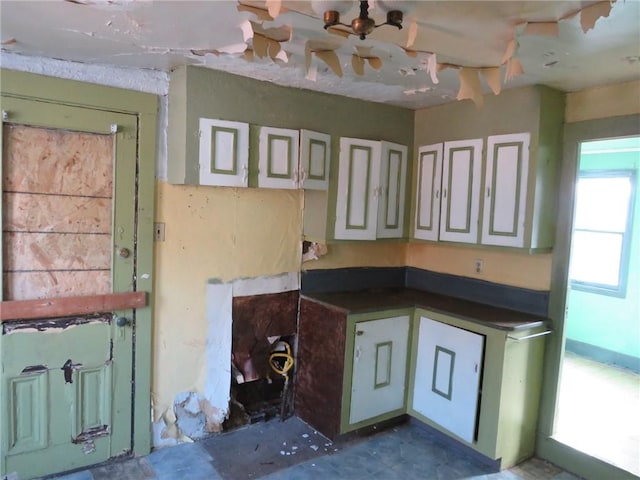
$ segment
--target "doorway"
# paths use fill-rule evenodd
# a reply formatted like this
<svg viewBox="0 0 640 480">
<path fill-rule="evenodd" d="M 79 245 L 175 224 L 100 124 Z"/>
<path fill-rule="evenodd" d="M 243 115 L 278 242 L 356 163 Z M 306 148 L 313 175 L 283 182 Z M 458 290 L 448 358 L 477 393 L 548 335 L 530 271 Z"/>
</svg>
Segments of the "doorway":
<svg viewBox="0 0 640 480">
<path fill-rule="evenodd" d="M 18 474 L 20 478 L 30 478 L 93 464 L 122 453 L 147 454 L 150 442 L 150 375 L 151 311 L 146 305 L 151 292 L 155 139 L 157 99 L 152 95 L 2 70 L 2 163 L 1 254 L 0 353 L 3 369 L 0 379 L 0 475 Z"/>
<path fill-rule="evenodd" d="M 613 478 L 620 479 L 637 479 L 637 449 L 630 454 L 631 466 L 620 459 L 625 437 L 638 435 L 636 408 L 624 411 L 625 403 L 637 404 L 638 385 L 637 380 L 639 321 L 637 302 L 638 265 L 630 260 L 638 254 L 638 235 L 634 233 L 638 216 L 638 194 L 634 196 L 640 161 L 638 143 L 640 115 L 630 115 L 567 124 L 565 128 L 563 163 L 560 182 L 556 239 L 554 248 L 549 313 L 556 334 L 548 338 L 545 359 L 545 375 L 540 414 L 537 451 L 538 455 L 587 479 Z"/>
<path fill-rule="evenodd" d="M 572 232 L 564 348 L 555 438 L 565 444 L 640 476 L 640 348 L 640 230 L 635 212 L 639 211 L 636 179 L 640 163 L 640 137 L 626 137 L 617 139 L 595 140 L 580 143 Z"/>
</svg>

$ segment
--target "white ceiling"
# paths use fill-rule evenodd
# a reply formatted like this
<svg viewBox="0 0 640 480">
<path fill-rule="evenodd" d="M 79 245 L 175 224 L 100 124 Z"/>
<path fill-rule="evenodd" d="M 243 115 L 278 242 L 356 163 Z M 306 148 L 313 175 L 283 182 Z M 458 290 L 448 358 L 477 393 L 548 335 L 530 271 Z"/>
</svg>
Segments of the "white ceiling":
<svg viewBox="0 0 640 480">
<path fill-rule="evenodd" d="M 0 0 L 2 52 L 96 64 L 168 71 L 180 65 L 189 64 L 224 70 L 284 85 L 322 91 L 413 108 L 419 108 L 455 100 L 460 87 L 459 68 L 446 68 L 432 77 L 428 71 L 429 61 L 461 67 L 498 67 L 502 88 L 538 83 L 569 91 L 640 78 L 640 0 L 619 0 L 613 4 L 609 16 L 598 18 L 593 29 L 584 32 L 580 22 L 608 2 L 578 1 L 412 1 L 388 0 L 384 3 L 410 9 L 400 31 L 388 25 L 378 28 L 364 41 L 351 34 L 348 38 L 324 31 L 320 13 L 315 12 L 312 4 L 335 3 L 324 0 L 307 1 L 235 0 L 204 1 L 76 0 L 20 1 Z M 309 70 L 305 60 L 306 48 L 335 51 L 343 76 L 338 76 L 317 54 L 312 54 Z M 281 36 L 281 51 L 274 61 L 268 54 L 258 59 L 261 44 L 255 32 L 274 38 Z M 505 82 L 505 55 L 512 39 L 516 48 L 512 57 L 521 63 L 525 73 Z M 379 58 L 382 67 L 374 68 L 365 60 L 364 75 L 357 75 L 352 68 L 352 54 Z M 541 27 L 553 29 L 557 21 L 558 36 L 532 34 L 527 25 L 539 28 L 541 22 L 552 22 Z M 379 0 L 371 3 L 370 15 L 380 23 L 384 18 Z M 274 20 L 263 20 L 268 8 L 280 2 L 283 8 Z M 358 14 L 358 2 L 353 1 L 351 10 L 341 17 L 347 23 Z M 490 91 L 485 80 L 481 75 L 483 91 Z M 253 50 L 253 61 L 246 59 Z"/>
</svg>

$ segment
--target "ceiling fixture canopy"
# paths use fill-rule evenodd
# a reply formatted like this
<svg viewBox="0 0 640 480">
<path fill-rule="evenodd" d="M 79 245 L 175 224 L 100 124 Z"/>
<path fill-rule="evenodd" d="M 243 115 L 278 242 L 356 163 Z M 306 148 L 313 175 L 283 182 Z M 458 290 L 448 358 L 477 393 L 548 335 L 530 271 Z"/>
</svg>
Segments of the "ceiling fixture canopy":
<svg viewBox="0 0 640 480">
<path fill-rule="evenodd" d="M 391 9 L 387 10 L 386 22 L 376 25 L 374 20 L 369 17 L 369 1 L 363 0 L 359 2 L 360 4 L 360 13 L 358 17 L 353 19 L 350 25 L 340 22 L 340 10 L 330 7 L 323 12 L 324 28 L 327 29 L 333 26 L 340 25 L 350 27 L 357 36 L 362 40 L 376 28 L 385 25 L 390 25 L 402 30 L 403 12 L 398 9 Z"/>
</svg>

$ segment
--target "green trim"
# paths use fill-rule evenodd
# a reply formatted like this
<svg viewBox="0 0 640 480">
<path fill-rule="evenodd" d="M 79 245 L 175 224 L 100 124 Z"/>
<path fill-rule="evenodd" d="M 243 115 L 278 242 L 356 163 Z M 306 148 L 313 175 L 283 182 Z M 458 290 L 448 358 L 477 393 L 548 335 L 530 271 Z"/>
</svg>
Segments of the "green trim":
<svg viewBox="0 0 640 480">
<path fill-rule="evenodd" d="M 391 379 L 391 368 L 392 360 L 393 342 L 389 341 L 385 342 L 375 344 L 376 351 L 375 356 L 374 387 L 374 391 L 376 389 L 383 388 L 390 385 Z M 380 357 L 381 349 L 384 349 L 388 350 L 386 369 L 383 365 L 383 370 L 387 370 L 384 374 L 385 381 L 378 382 L 379 377 Z"/>
<path fill-rule="evenodd" d="M 239 140 L 239 134 L 238 129 L 228 128 L 224 127 L 212 126 L 210 134 L 211 134 L 210 170 L 211 173 L 225 175 L 230 175 L 234 176 L 238 174 L 238 162 Z M 217 168 L 215 164 L 216 154 L 216 132 L 228 133 L 233 136 L 233 154 L 232 152 L 233 164 L 232 169 L 228 170 L 228 169 Z"/>
<path fill-rule="evenodd" d="M 309 170 L 307 178 L 313 180 L 319 180 L 321 181 L 326 179 L 326 164 L 327 142 L 312 138 L 309 143 Z M 314 158 L 312 154 L 314 145 L 319 146 L 322 150 L 321 162 L 322 166 L 322 173 L 318 175 L 313 175 L 311 172 Z"/>
<path fill-rule="evenodd" d="M 492 172 L 491 185 L 493 195 L 491 195 L 490 216 L 489 235 L 508 237 L 518 237 L 518 219 L 520 208 L 520 196 L 522 177 L 523 151 L 523 142 L 506 142 L 504 143 L 498 143 L 494 144 L 494 153 L 493 151 L 494 167 Z M 497 162 L 499 149 L 505 147 L 513 147 L 517 147 L 518 151 L 517 167 L 515 193 L 513 217 L 512 225 L 514 229 L 510 232 L 500 231 L 495 230 L 494 227 L 497 186 L 498 164 Z"/>
<path fill-rule="evenodd" d="M 267 140 L 268 151 L 267 152 L 267 177 L 269 178 L 288 179 L 293 178 L 292 168 L 293 150 L 293 144 L 291 136 L 269 134 Z M 272 140 L 281 140 L 286 142 L 288 146 L 287 171 L 283 174 L 273 172 L 272 167 L 272 161 L 273 157 L 272 148 Z"/>
<path fill-rule="evenodd" d="M 349 185 L 347 199 L 347 209 L 345 222 L 347 230 L 367 230 L 369 227 L 368 223 L 370 203 L 369 200 L 369 193 L 368 191 L 371 185 L 372 153 L 372 148 L 360 145 L 350 145 L 349 156 Z M 367 156 L 366 178 L 365 179 L 364 206 L 363 218 L 364 224 L 361 226 L 350 224 L 353 189 L 351 187 L 351 182 L 354 177 L 353 160 L 355 150 L 362 150 L 366 152 Z"/>
<path fill-rule="evenodd" d="M 342 390 L 343 394 L 341 406 L 340 419 L 340 433 L 344 433 L 382 421 L 396 417 L 399 415 L 406 413 L 407 397 L 405 393 L 404 405 L 401 409 L 355 423 L 350 425 L 351 388 L 353 376 L 354 353 L 355 341 L 355 334 L 357 327 L 357 323 L 394 317 L 409 316 L 409 331 L 411 335 L 411 319 L 413 308 L 404 309 L 398 309 L 348 315 L 347 320 L 345 340 L 344 366 Z M 407 344 L 407 362 L 409 361 L 411 352 L 410 344 L 412 339 L 410 337 Z M 407 367 L 405 378 L 405 391 L 406 393 L 409 377 L 409 370 Z"/>
<path fill-rule="evenodd" d="M 432 375 L 432 384 L 431 388 L 433 392 L 441 396 L 447 400 L 452 401 L 453 377 L 454 373 L 455 359 L 456 354 L 453 351 L 437 345 L 434 351 L 434 365 Z M 443 392 L 437 388 L 436 383 L 438 368 L 439 354 L 441 353 L 451 356 L 447 392 Z"/>
<path fill-rule="evenodd" d="M 431 194 L 431 208 L 428 215 L 429 221 L 427 225 L 423 226 L 420 222 L 422 210 L 422 198 L 423 192 L 420 186 L 421 182 L 418 182 L 417 195 L 417 216 L 416 229 L 419 230 L 431 231 L 434 229 L 433 208 L 435 193 L 434 183 L 436 175 L 437 159 L 437 151 L 433 150 L 432 151 L 422 152 L 418 162 L 418 179 L 422 179 L 424 166 L 424 157 L 428 155 L 433 157 L 431 176 L 431 186 L 430 190 Z"/>
<path fill-rule="evenodd" d="M 401 192 L 402 166 L 402 157 L 403 159 L 402 151 L 389 149 L 388 153 L 387 166 L 387 185 L 383 186 L 389 193 L 391 184 L 395 179 L 396 188 L 395 218 L 396 218 L 395 223 L 389 223 L 387 214 L 389 210 L 388 206 L 391 198 L 387 195 L 386 198 L 387 205 L 385 207 L 385 228 L 394 229 L 399 227 L 401 219 L 401 207 L 403 200 L 400 196 Z M 393 154 L 397 155 L 398 163 L 398 168 L 397 172 L 398 174 L 394 180 L 391 176 L 391 159 Z"/>
<path fill-rule="evenodd" d="M 135 290 L 148 292 L 148 307 L 137 309 L 134 314 L 135 350 L 133 354 L 135 363 L 133 385 L 133 435 L 131 448 L 137 456 L 149 453 L 151 446 L 151 371 L 152 324 L 154 299 L 153 287 L 154 279 L 153 245 L 155 192 L 155 172 L 157 137 L 158 98 L 154 95 L 117 88 L 100 86 L 87 83 L 1 69 L 0 87 L 2 94 L 2 110 L 6 99 L 13 97 L 36 99 L 67 105 L 77 105 L 96 110 L 131 114 L 137 118 L 137 131 L 128 133 L 137 135 L 137 179 L 138 189 L 136 237 L 137 247 L 135 261 L 137 273 Z M 0 431 L 3 431 L 3 415 L 0 415 Z M 3 461 L 0 456 L 0 472 L 3 472 Z M 0 339 L 0 355 L 2 355 L 2 343 Z"/>
</svg>

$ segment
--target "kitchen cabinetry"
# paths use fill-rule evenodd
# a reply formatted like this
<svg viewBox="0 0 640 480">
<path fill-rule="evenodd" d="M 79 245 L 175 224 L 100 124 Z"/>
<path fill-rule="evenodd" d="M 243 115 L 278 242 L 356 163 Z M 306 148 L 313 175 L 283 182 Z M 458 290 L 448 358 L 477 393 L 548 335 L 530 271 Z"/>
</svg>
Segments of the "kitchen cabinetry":
<svg viewBox="0 0 640 480">
<path fill-rule="evenodd" d="M 475 440 L 475 430 L 479 401 L 479 390 L 483 356 L 484 336 L 436 321 L 421 315 L 417 320 L 417 331 L 416 364 L 412 380 L 413 392 L 410 408 L 470 443 Z"/>
<path fill-rule="evenodd" d="M 246 187 L 248 180 L 249 134 L 249 125 L 245 123 L 203 118 L 199 118 L 199 184 L 205 185 Z"/>
<path fill-rule="evenodd" d="M 440 209 L 440 199 L 442 179 L 442 161 L 443 143 L 423 146 L 418 149 L 418 154 L 416 200 L 416 209 L 414 231 L 414 238 L 437 241 L 439 237 Z"/>
<path fill-rule="evenodd" d="M 336 208 L 335 239 L 374 240 L 378 238 L 393 238 L 402 236 L 404 224 L 404 208 L 406 176 L 407 150 L 406 146 L 393 143 L 342 137 L 340 141 L 340 151 Z"/>
<path fill-rule="evenodd" d="M 403 292 L 395 289 L 386 294 L 384 290 L 302 295 L 300 303 L 296 384 L 296 415 L 330 438 L 352 430 L 407 413 L 507 468 L 533 455 L 541 385 L 544 348 L 544 324 L 529 315 L 412 290 Z M 405 381 L 403 357 L 409 359 Z M 404 343 L 408 337 L 409 354 Z"/>
<path fill-rule="evenodd" d="M 498 245 L 520 247 L 524 246 L 525 211 L 527 196 L 527 185 L 528 175 L 530 134 L 526 133 L 490 136 L 487 143 L 487 152 L 485 182 L 485 194 L 483 214 L 481 242 L 486 245 Z"/>
<path fill-rule="evenodd" d="M 416 179 L 413 237 L 417 239 L 505 247 L 522 250 L 529 253 L 550 251 L 554 241 L 559 162 L 562 157 L 562 139 L 564 108 L 564 93 L 542 86 L 532 86 L 503 93 L 482 110 L 474 110 L 473 106 L 460 103 L 415 112 L 415 141 L 419 153 Z M 484 159 L 479 148 L 480 162 L 470 168 L 470 153 L 446 148 L 450 141 L 465 142 L 466 138 L 482 139 L 486 144 Z M 435 197 L 439 179 L 429 178 L 436 173 L 429 171 L 429 165 L 436 161 L 438 145 L 442 145 L 442 180 L 439 199 Z M 513 105 L 521 105 L 516 115 L 513 109 Z M 440 223 L 432 223 L 438 214 Z"/>
<path fill-rule="evenodd" d="M 300 150 L 299 187 L 309 190 L 327 190 L 329 181 L 331 150 L 331 136 L 327 134 L 308 130 L 300 130 Z"/>
<path fill-rule="evenodd" d="M 331 147 L 331 137 L 327 134 L 306 130 L 299 131 L 295 130 L 260 126 L 259 162 L 258 187 L 293 189 L 301 188 L 319 190 L 324 190 L 328 188 Z"/>
<path fill-rule="evenodd" d="M 438 312 L 417 308 L 412 334 L 413 350 L 410 370 L 414 373 L 409 385 L 409 414 L 443 432 L 456 438 L 467 446 L 500 463 L 501 468 L 508 468 L 533 455 L 535 450 L 535 436 L 542 376 L 544 341 L 537 334 L 541 333 L 540 327 L 519 329 L 515 331 L 496 328 Z M 449 393 L 447 386 L 451 386 L 451 401 L 446 401 L 442 395 Z M 448 366 L 453 364 L 450 382 L 446 376 Z M 479 357 L 481 361 L 476 375 L 474 367 Z M 428 333 L 439 322 L 439 331 Z M 459 401 L 469 403 L 466 407 L 454 404 Z M 441 393 L 428 394 L 434 387 Z M 461 382 L 466 376 L 468 384 Z M 464 332 L 460 339 L 454 338 Z M 445 368 L 439 366 L 442 360 Z M 457 372 L 460 367 L 466 371 Z M 457 418 L 447 418 L 448 414 Z"/>
<path fill-rule="evenodd" d="M 349 418 L 347 428 L 387 413 L 404 410 L 409 328 L 410 319 L 408 314 L 394 317 L 388 317 L 376 320 L 360 319 L 348 327 L 356 330 L 352 348 L 350 340 L 351 336 L 348 330 L 347 354 L 352 364 L 352 374 L 350 384 L 350 399 L 346 398 L 345 402 L 349 410 Z"/>
<path fill-rule="evenodd" d="M 259 142 L 259 161 L 258 186 L 271 188 L 294 189 L 298 188 L 299 182 L 298 174 L 299 152 L 299 134 L 298 130 L 268 127 L 260 127 Z"/>
<path fill-rule="evenodd" d="M 351 314 L 301 297 L 300 310 L 301 322 L 299 326 L 295 398 L 296 414 L 330 438 L 352 430 L 400 415 L 406 411 L 405 401 L 410 323 L 410 309 L 396 309 L 364 314 Z"/>
<path fill-rule="evenodd" d="M 478 235 L 479 196 L 481 183 L 482 139 L 473 139 L 441 143 L 419 148 L 417 180 L 417 196 L 414 237 L 421 239 L 476 243 Z"/>
</svg>

